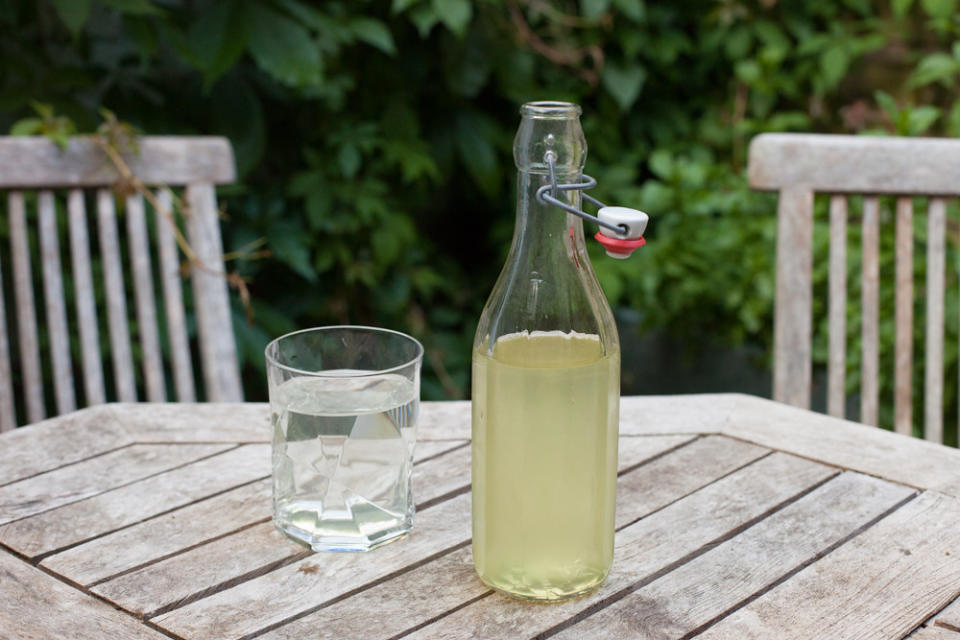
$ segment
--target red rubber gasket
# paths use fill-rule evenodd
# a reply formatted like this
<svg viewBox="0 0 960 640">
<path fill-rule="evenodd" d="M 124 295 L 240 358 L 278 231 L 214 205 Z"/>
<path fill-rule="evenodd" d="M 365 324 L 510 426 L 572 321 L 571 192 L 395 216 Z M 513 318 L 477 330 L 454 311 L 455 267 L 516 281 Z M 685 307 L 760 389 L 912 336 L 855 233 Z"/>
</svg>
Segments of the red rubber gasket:
<svg viewBox="0 0 960 640">
<path fill-rule="evenodd" d="M 616 238 L 604 235 L 598 231 L 593 237 L 603 245 L 605 249 L 611 252 L 621 254 L 629 254 L 646 243 L 645 239 L 642 237 L 630 240 Z"/>
</svg>

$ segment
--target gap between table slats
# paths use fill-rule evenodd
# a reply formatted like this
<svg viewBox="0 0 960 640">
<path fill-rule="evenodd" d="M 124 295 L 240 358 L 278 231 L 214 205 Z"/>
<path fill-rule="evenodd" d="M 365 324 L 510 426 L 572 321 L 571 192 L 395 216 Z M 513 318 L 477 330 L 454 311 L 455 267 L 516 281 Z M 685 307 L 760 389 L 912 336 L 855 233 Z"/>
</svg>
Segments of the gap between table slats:
<svg viewBox="0 0 960 640">
<path fill-rule="evenodd" d="M 92 274 L 85 200 L 83 190 L 73 189 L 68 192 L 68 215 L 74 292 L 82 358 L 83 379 L 86 405 L 103 404 L 106 400 L 95 300 L 95 292 Z"/>
<path fill-rule="evenodd" d="M 928 207 L 926 304 L 925 393 L 925 425 L 924 436 L 928 441 L 942 442 L 943 426 L 942 420 L 943 384 L 944 299 L 945 281 L 945 235 L 946 203 L 943 198 L 931 198 Z"/>
<path fill-rule="evenodd" d="M 98 189 L 97 194 L 97 207 L 100 242 L 100 253 L 102 258 L 107 301 L 108 321 L 116 391 L 118 400 L 122 402 L 136 402 L 135 381 L 125 298 L 125 293 L 113 193 L 108 189 Z"/>
<path fill-rule="evenodd" d="M 895 381 L 894 404 L 894 428 L 899 433 L 910 435 L 912 430 L 912 380 L 913 358 L 913 208 L 912 199 L 908 197 L 897 198 L 896 213 L 896 238 L 895 313 Z"/>
<path fill-rule="evenodd" d="M 178 402 L 192 402 L 196 400 L 194 379 L 187 332 L 177 248 L 172 226 L 177 225 L 172 206 L 172 194 L 167 188 L 157 192 L 156 196 L 160 209 L 155 211 L 155 219 L 160 269 L 160 277 L 163 294 L 174 382 Z"/>
<path fill-rule="evenodd" d="M 878 426 L 878 412 L 879 390 L 878 384 L 879 366 L 879 215 L 878 197 L 874 196 L 865 196 L 863 204 L 862 224 L 862 365 L 860 422 L 874 426 Z"/>
<path fill-rule="evenodd" d="M 829 345 L 827 411 L 829 415 L 841 418 L 845 418 L 846 320 L 847 284 L 847 198 L 841 195 L 833 195 L 830 201 L 830 238 L 829 277 Z"/>
<path fill-rule="evenodd" d="M 18 191 L 11 191 L 8 195 L 8 211 L 14 285 L 19 341 L 20 362 L 24 391 L 27 423 L 43 421 L 45 414 L 37 330 L 36 310 L 34 297 L 26 216 L 23 194 Z"/>
<path fill-rule="evenodd" d="M 58 414 L 68 413 L 76 409 L 76 401 L 69 341 L 56 215 L 56 206 L 53 191 L 43 190 L 38 193 L 38 224 L 46 319 L 51 356 L 52 370 L 56 404 Z"/>
<path fill-rule="evenodd" d="M 147 399 L 151 402 L 163 402 L 166 398 L 163 366 L 160 350 L 155 297 L 151 269 L 151 262 L 143 197 L 139 194 L 132 194 L 126 198 L 126 213 L 130 259 L 134 282 L 136 311 L 140 341 L 143 355 L 143 370 Z"/>
</svg>

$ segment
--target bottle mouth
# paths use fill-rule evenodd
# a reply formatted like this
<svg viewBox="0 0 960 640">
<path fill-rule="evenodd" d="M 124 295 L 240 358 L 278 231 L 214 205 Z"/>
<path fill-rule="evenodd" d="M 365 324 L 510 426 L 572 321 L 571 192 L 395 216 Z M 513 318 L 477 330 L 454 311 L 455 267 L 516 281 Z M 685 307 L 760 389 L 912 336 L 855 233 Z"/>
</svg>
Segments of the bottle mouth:
<svg viewBox="0 0 960 640">
<path fill-rule="evenodd" d="M 520 112 L 523 117 L 528 117 L 548 119 L 565 119 L 579 117 L 582 111 L 579 105 L 570 102 L 554 101 L 538 101 L 525 103 L 521 108 Z"/>
</svg>

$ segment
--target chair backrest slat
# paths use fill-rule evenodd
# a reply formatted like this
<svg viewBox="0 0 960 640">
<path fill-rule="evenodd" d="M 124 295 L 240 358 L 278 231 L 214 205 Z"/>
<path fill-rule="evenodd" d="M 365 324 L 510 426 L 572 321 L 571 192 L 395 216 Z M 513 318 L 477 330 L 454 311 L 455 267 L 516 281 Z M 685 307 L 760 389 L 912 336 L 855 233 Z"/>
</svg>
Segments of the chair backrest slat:
<svg viewBox="0 0 960 640">
<path fill-rule="evenodd" d="M 31 422 L 37 422 L 45 418 L 45 414 L 37 332 L 37 325 L 25 207 L 23 195 L 20 191 L 11 191 L 8 195 L 9 227 L 11 242 L 11 255 L 19 345 L 20 364 L 25 388 L 26 418 Z"/>
<path fill-rule="evenodd" d="M 113 192 L 108 189 L 98 189 L 97 194 L 97 207 L 100 253 L 103 265 L 109 330 L 115 385 L 118 400 L 122 402 L 136 402 L 135 380 L 127 315 L 127 311 L 114 199 Z"/>
<path fill-rule="evenodd" d="M 50 190 L 41 190 L 38 196 L 38 224 L 47 328 L 49 340 L 57 413 L 66 413 L 76 410 L 76 404 L 63 283 L 63 278 L 57 228 L 55 196 Z"/>
<path fill-rule="evenodd" d="M 829 338 L 827 410 L 831 416 L 845 418 L 846 330 L 847 281 L 847 255 L 846 246 L 848 209 L 846 196 L 833 195 L 830 204 L 830 232 L 831 238 L 829 264 Z"/>
<path fill-rule="evenodd" d="M 862 265 L 861 286 L 862 323 L 861 340 L 862 347 L 861 378 L 861 402 L 860 421 L 865 424 L 876 426 L 879 422 L 878 417 L 879 388 L 878 384 L 879 372 L 879 209 L 877 196 L 864 197 L 862 216 Z"/>
<path fill-rule="evenodd" d="M 99 341 L 99 331 L 97 323 L 94 282 L 92 277 L 86 207 L 83 191 L 79 189 L 70 189 L 67 200 L 73 282 L 77 319 L 78 319 L 85 398 L 85 405 L 103 404 L 106 400 Z"/>
<path fill-rule="evenodd" d="M 151 402 L 162 402 L 166 400 L 166 393 L 159 337 L 146 218 L 143 197 L 137 193 L 126 197 L 126 215 L 129 245 L 130 260 L 134 282 L 135 300 L 139 335 L 143 358 L 143 368 L 147 399 Z"/>
<path fill-rule="evenodd" d="M 7 336 L 6 308 L 2 285 L 0 286 L 0 433 L 11 430 L 16 427 L 16 415 L 11 373 L 9 342 Z M 2 270 L 0 270 L 0 283 L 2 283 Z"/>
<path fill-rule="evenodd" d="M 44 137 L 0 137 L 0 190 L 7 191 L 11 253 L 0 247 L 3 271 L 13 290 L 0 290 L 0 431 L 84 406 L 112 401 L 242 401 L 243 397 L 224 262 L 215 186 L 235 181 L 234 155 L 227 139 L 218 137 L 145 136 L 128 148 L 105 149 L 96 137 L 72 136 L 63 150 Z M 100 339 L 109 337 L 109 357 L 101 351 Z M 195 366 L 202 368 L 203 385 L 196 380 Z M 130 183 L 128 169 L 140 182 Z M 183 188 L 182 202 L 173 194 Z M 182 297 L 191 292 L 192 305 Z M 139 186 L 154 190 L 154 197 Z M 183 284 L 188 271 L 192 280 Z"/>
<path fill-rule="evenodd" d="M 774 340 L 776 352 L 785 356 L 776 360 L 774 374 L 774 397 L 799 406 L 808 406 L 811 382 L 811 317 L 807 311 L 811 307 L 813 207 L 813 192 L 802 187 L 783 189 L 778 204 L 778 256 L 787 256 L 777 262 L 777 279 Z M 788 248 L 781 245 L 788 242 L 795 245 Z"/>
<path fill-rule="evenodd" d="M 760 134 L 750 143 L 748 176 L 751 188 L 779 192 L 774 350 L 774 399 L 804 408 L 810 408 L 812 290 L 809 263 L 812 252 L 812 198 L 815 193 L 831 194 L 827 383 L 827 411 L 832 415 L 844 417 L 846 400 L 845 377 L 846 356 L 848 194 L 863 196 L 860 307 L 861 330 L 860 422 L 877 425 L 881 417 L 880 394 L 880 197 L 895 198 L 894 268 L 893 426 L 899 433 L 912 434 L 918 417 L 913 409 L 916 360 L 914 350 L 920 328 L 924 333 L 923 432 L 928 441 L 943 442 L 947 200 L 960 196 L 960 140 L 948 139 L 798 134 Z M 915 245 L 915 197 L 927 198 L 926 219 L 926 274 L 923 327 L 916 327 Z"/>
<path fill-rule="evenodd" d="M 238 369 L 236 349 L 233 337 L 220 332 L 217 328 L 231 325 L 230 308 L 225 274 L 194 265 L 191 274 L 201 349 L 201 357 L 206 394 L 211 401 L 241 401 L 242 395 L 239 377 L 234 374 Z M 214 187 L 208 183 L 194 183 L 187 186 L 186 199 L 188 204 L 187 223 L 189 240 L 198 260 L 206 265 L 221 264 L 223 252 L 218 220 Z"/>
<path fill-rule="evenodd" d="M 925 351 L 925 421 L 924 438 L 936 442 L 942 442 L 943 426 L 943 353 L 944 331 L 945 253 L 946 201 L 941 198 L 932 198 L 928 205 L 926 304 Z"/>
<path fill-rule="evenodd" d="M 895 335 L 894 412 L 894 427 L 897 432 L 910 435 L 912 431 L 913 326 L 913 273 L 913 203 L 911 197 L 899 197 L 897 201 L 896 209 L 895 252 Z"/>
<path fill-rule="evenodd" d="M 160 268 L 160 276 L 163 293 L 168 334 L 177 400 L 181 402 L 192 402 L 196 400 L 194 379 L 189 347 L 177 248 L 173 230 L 176 221 L 173 216 L 172 195 L 169 190 L 163 189 L 155 193 L 160 210 L 155 212 L 155 219 Z"/>
</svg>

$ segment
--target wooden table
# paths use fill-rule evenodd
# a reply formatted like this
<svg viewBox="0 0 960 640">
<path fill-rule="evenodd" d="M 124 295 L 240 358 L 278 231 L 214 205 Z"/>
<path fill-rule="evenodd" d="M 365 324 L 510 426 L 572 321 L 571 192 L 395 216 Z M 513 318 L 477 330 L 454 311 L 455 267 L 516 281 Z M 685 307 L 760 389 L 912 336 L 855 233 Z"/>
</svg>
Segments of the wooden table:
<svg viewBox="0 0 960 640">
<path fill-rule="evenodd" d="M 622 407 L 616 553 L 610 578 L 589 597 L 558 605 L 525 605 L 490 592 L 474 575 L 470 554 L 469 404 L 424 403 L 414 477 L 418 510 L 412 535 L 368 554 L 313 553 L 279 535 L 269 520 L 269 417 L 265 405 L 108 405 L 84 410 L 0 436 L 0 638 L 168 638 L 431 638 L 619 638 L 699 636 L 705 638 L 960 638 L 960 526 L 960 451 L 740 394 L 625 398 Z"/>
</svg>

